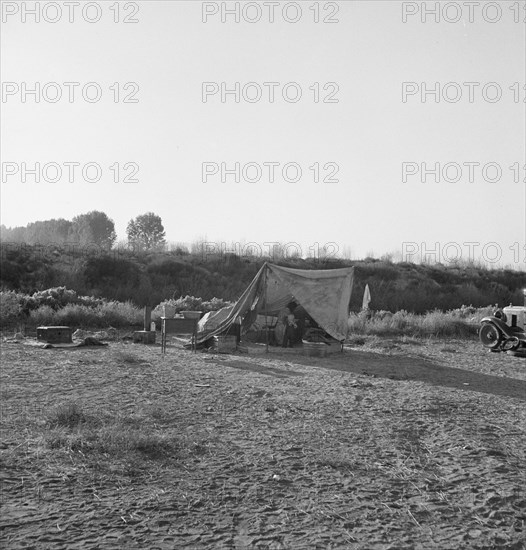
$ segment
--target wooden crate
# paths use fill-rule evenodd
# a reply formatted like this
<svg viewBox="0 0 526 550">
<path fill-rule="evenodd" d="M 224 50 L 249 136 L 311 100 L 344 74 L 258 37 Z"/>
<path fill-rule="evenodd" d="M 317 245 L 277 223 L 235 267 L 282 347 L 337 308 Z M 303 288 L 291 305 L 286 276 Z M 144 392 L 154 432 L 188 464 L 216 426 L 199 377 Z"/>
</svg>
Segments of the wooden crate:
<svg viewBox="0 0 526 550">
<path fill-rule="evenodd" d="M 72 329 L 67 326 L 42 326 L 37 328 L 37 340 L 42 342 L 51 343 L 72 343 Z"/>
<path fill-rule="evenodd" d="M 311 342 L 303 341 L 303 354 L 312 357 L 326 357 L 328 352 L 328 346 L 323 342 Z"/>
<path fill-rule="evenodd" d="M 228 335 L 222 335 L 218 336 L 213 336 L 214 343 L 213 348 L 218 353 L 232 353 L 236 351 L 237 345 L 236 336 Z"/>
</svg>

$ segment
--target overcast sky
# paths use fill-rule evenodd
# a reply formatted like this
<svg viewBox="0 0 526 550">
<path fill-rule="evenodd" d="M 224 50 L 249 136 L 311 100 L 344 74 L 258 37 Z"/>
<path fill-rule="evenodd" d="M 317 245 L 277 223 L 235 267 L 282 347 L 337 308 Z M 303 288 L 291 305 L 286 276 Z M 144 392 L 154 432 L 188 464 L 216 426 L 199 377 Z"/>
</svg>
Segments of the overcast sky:
<svg viewBox="0 0 526 550">
<path fill-rule="evenodd" d="M 69 6 L 61 2 L 2 2 L 1 51 L 2 101 L 1 105 L 2 223 L 8 226 L 102 210 L 113 219 L 122 240 L 128 220 L 150 210 L 161 216 L 169 241 L 189 242 L 200 238 L 217 242 L 298 242 L 305 252 L 311 246 L 333 242 L 355 256 L 437 248 L 442 260 L 470 254 L 525 269 L 526 205 L 525 183 L 526 117 L 525 2 L 449 3 L 448 12 L 424 13 L 425 2 L 372 1 L 241 3 L 236 23 L 235 2 L 165 1 L 130 2 L 101 1 Z M 41 167 L 39 183 L 30 171 L 38 161 Z M 70 183 L 67 163 L 79 163 Z M 240 98 L 220 92 L 234 90 L 239 82 Z M 439 162 L 438 179 L 421 168 L 434 169 Z M 234 182 L 236 163 L 240 166 L 239 182 Z M 37 94 L 23 94 L 38 83 Z M 55 167 L 55 162 L 63 169 L 59 182 Z M 36 7 L 40 21 L 30 11 Z"/>
</svg>

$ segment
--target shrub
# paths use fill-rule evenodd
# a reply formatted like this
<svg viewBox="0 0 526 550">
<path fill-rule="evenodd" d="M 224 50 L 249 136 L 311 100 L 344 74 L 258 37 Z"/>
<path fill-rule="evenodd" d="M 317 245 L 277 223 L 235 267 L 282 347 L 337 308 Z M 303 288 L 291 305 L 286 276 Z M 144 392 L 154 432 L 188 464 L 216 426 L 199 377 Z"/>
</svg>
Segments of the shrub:
<svg viewBox="0 0 526 550">
<path fill-rule="evenodd" d="M 163 301 L 157 306 L 156 306 L 152 312 L 152 320 L 158 320 L 162 314 L 162 309 L 164 305 L 168 305 L 174 307 L 176 313 L 180 313 L 182 311 L 201 311 L 205 312 L 214 311 L 233 305 L 233 303 L 223 300 L 224 299 L 214 297 L 209 301 L 203 301 L 201 297 L 187 296 L 176 299 L 171 299 Z"/>
<path fill-rule="evenodd" d="M 429 313 L 423 316 L 415 316 L 416 326 L 415 328 L 418 335 L 445 336 L 456 336 L 465 337 L 472 333 L 473 331 L 469 324 L 464 320 L 454 316 L 450 313 L 445 313 L 437 310 Z"/>
<path fill-rule="evenodd" d="M 212 300 L 203 302 L 202 306 L 203 306 L 205 312 L 210 311 L 216 311 L 226 307 L 232 306 L 233 302 L 228 301 L 218 298 L 214 297 Z"/>
<path fill-rule="evenodd" d="M 71 304 L 77 304 L 91 307 L 95 307 L 103 303 L 103 299 L 92 297 L 94 296 L 79 296 L 76 291 L 67 289 L 66 287 L 57 287 L 35 292 L 32 296 L 26 297 L 24 301 L 24 308 L 29 311 L 37 309 L 42 306 L 50 306 L 54 311 Z"/>
<path fill-rule="evenodd" d="M 348 327 L 350 331 L 356 333 L 366 333 L 366 326 L 367 318 L 364 314 L 359 314 L 351 313 L 348 320 Z"/>
<path fill-rule="evenodd" d="M 22 317 L 22 309 L 20 295 L 14 291 L 2 291 L 0 294 L 0 322 L 1 326 L 10 326 L 20 321 Z"/>
<path fill-rule="evenodd" d="M 97 327 L 101 326 L 99 317 L 95 308 L 91 308 L 87 306 L 75 304 L 69 304 L 64 307 L 56 311 L 54 317 L 54 322 L 58 325 L 64 325 L 74 327 L 91 327 L 89 326 Z"/>
<path fill-rule="evenodd" d="M 385 320 L 390 330 L 397 332 L 402 332 L 406 330 L 415 316 L 413 315 L 409 315 L 407 311 L 402 309 L 394 313 L 390 319 Z"/>
<path fill-rule="evenodd" d="M 97 314 L 101 323 L 99 326 L 135 326 L 142 325 L 143 321 L 143 311 L 139 308 L 129 301 L 125 302 L 112 301 L 104 303 L 97 308 Z"/>
<path fill-rule="evenodd" d="M 399 335 L 424 337 L 425 336 L 445 336 L 464 337 L 476 334 L 476 328 L 481 318 L 491 313 L 492 307 L 477 309 L 470 306 L 462 306 L 462 308 L 446 312 L 435 310 L 422 315 L 418 315 L 401 310 L 393 314 L 383 311 L 376 312 L 372 311 L 351 314 L 348 321 L 348 326 L 351 334 L 362 334 L 382 336 L 395 336 Z"/>
<path fill-rule="evenodd" d="M 143 311 L 129 302 L 122 303 L 114 301 L 111 302 L 105 302 L 95 307 L 91 307 L 79 304 L 68 304 L 61 309 L 55 310 L 50 305 L 44 305 L 30 312 L 29 323 L 37 325 L 65 325 L 78 328 L 83 327 L 105 328 L 109 326 L 117 327 L 142 325 L 143 319 Z"/>
<path fill-rule="evenodd" d="M 37 326 L 54 325 L 55 311 L 51 307 L 47 305 L 43 305 L 36 309 L 31 311 L 29 317 L 29 323 Z"/>
<path fill-rule="evenodd" d="M 58 287 L 36 292 L 31 296 L 31 306 L 35 309 L 41 306 L 48 306 L 55 310 L 68 304 L 76 302 L 77 298 L 77 294 L 75 291 L 66 289 L 66 287 Z"/>
</svg>

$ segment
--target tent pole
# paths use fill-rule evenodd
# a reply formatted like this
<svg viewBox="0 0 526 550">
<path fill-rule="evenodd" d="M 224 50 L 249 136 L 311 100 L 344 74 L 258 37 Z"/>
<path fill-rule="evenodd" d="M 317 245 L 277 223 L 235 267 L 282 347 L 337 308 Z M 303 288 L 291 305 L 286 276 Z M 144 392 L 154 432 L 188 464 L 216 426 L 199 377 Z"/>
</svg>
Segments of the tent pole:
<svg viewBox="0 0 526 550">
<path fill-rule="evenodd" d="M 267 267 L 265 266 L 264 288 L 264 296 L 265 318 L 265 322 L 266 344 L 266 352 L 268 355 L 269 351 L 269 331 L 268 326 L 267 307 Z"/>
</svg>

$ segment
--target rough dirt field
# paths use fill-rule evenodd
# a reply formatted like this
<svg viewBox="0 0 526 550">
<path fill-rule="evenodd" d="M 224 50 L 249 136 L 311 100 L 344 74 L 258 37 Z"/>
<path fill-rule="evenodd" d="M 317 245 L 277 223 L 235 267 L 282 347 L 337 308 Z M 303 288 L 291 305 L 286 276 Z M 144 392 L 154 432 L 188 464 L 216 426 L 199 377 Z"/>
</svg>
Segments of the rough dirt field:
<svg viewBox="0 0 526 550">
<path fill-rule="evenodd" d="M 526 360 L 484 351 L 477 342 L 399 339 L 372 350 L 362 346 L 328 358 L 306 358 L 297 353 L 230 355 L 196 354 L 171 346 L 163 359 L 159 348 L 115 342 L 106 347 L 70 349 L 39 349 L 20 343 L 2 343 L 1 402 L 1 503 L 0 544 L 1 548 L 80 549 L 266 548 L 271 549 L 525 549 L 526 499 L 525 490 Z"/>
</svg>

